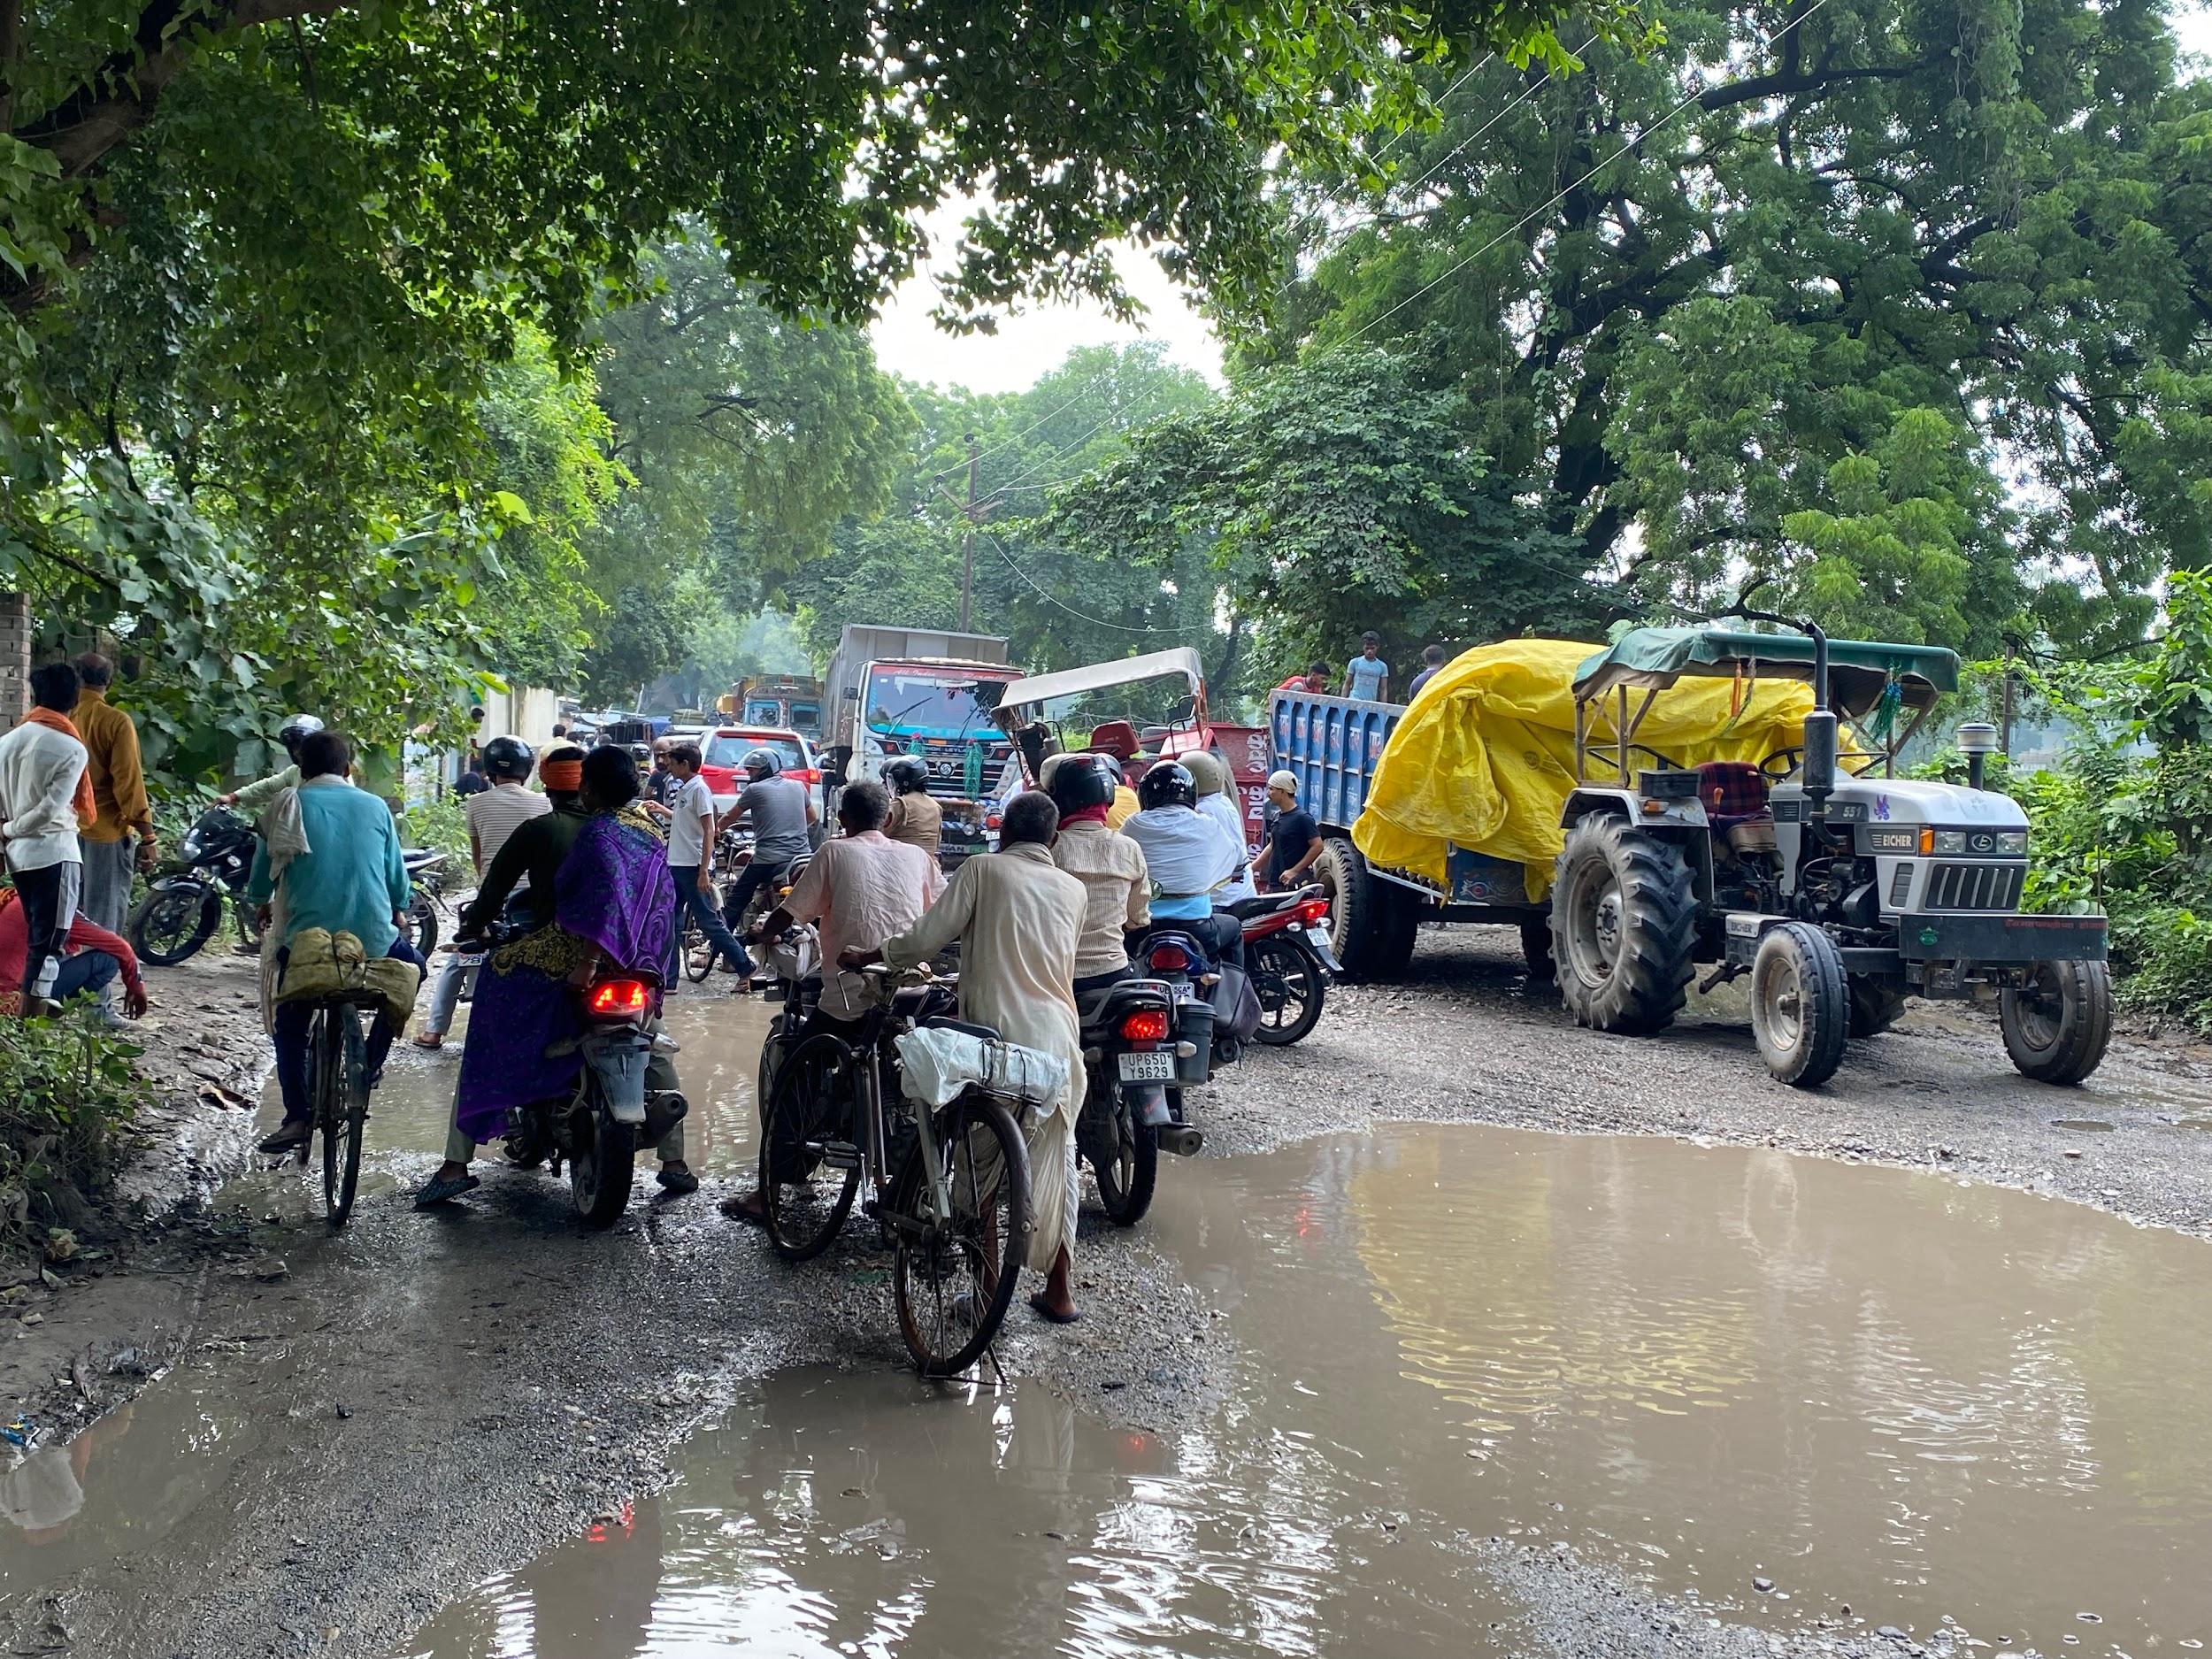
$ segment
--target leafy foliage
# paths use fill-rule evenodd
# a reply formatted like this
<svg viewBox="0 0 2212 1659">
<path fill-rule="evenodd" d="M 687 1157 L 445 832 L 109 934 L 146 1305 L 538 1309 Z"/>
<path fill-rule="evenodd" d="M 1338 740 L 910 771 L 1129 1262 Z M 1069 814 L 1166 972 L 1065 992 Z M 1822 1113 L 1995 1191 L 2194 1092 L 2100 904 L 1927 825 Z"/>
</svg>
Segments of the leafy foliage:
<svg viewBox="0 0 2212 1659">
<path fill-rule="evenodd" d="M 2026 0 L 2022 6 L 1870 0 L 1730 8 L 1688 0 L 1655 11 L 1666 44 L 1640 60 L 1601 42 L 1571 79 L 1488 65 L 1448 100 L 1435 134 L 1400 146 L 1373 213 L 1337 208 L 1355 170 L 1294 172 L 1285 198 L 1304 259 L 1277 330 L 1247 341 L 1251 363 L 1315 358 L 1354 342 L 1398 347 L 1411 374 L 1461 397 L 1460 430 L 1503 476 L 1527 480 L 1546 526 L 1578 541 L 1580 566 L 1647 612 L 1705 610 L 1754 570 L 1791 600 L 1874 637 L 1930 638 L 1991 657 L 2008 632 L 2096 649 L 2141 637 L 2162 572 L 2206 565 L 2212 382 L 2212 81 L 2177 80 L 2173 36 L 2150 1 Z"/>
<path fill-rule="evenodd" d="M 2168 626 L 2153 649 L 2127 662 L 2064 667 L 2044 677 L 2043 694 L 2080 724 L 2082 734 L 2055 772 L 2016 778 L 2014 791 L 2032 815 L 2033 862 L 2027 901 L 2039 909 L 2103 907 L 2112 918 L 2112 958 L 2126 1000 L 2136 1007 L 2212 1033 L 2212 575 L 2185 572 L 2175 575 L 2167 597 Z"/>
<path fill-rule="evenodd" d="M 43 1240 L 49 1230 L 79 1224 L 88 1198 L 103 1189 L 120 1166 L 125 1150 L 121 1139 L 147 1094 L 131 1064 L 142 1050 L 100 1024 L 85 1006 L 52 1019 L 0 1018 L 0 1256 L 19 1250 L 29 1240 Z"/>
<path fill-rule="evenodd" d="M 1238 614 L 1257 627 L 1276 672 L 1320 656 L 1348 656 L 1363 629 L 1373 627 L 1407 660 L 1430 639 L 1474 643 L 1539 626 L 1572 631 L 1591 614 L 1571 540 L 1551 534 L 1465 442 L 1456 395 L 1421 385 L 1403 360 L 1378 350 L 1343 350 L 1250 376 L 1220 403 L 1153 424 L 1132 439 L 1126 457 L 1058 493 L 1036 528 L 1054 546 L 1084 548 L 1115 563 L 1183 581 L 1187 552 L 1195 548 Z"/>
</svg>

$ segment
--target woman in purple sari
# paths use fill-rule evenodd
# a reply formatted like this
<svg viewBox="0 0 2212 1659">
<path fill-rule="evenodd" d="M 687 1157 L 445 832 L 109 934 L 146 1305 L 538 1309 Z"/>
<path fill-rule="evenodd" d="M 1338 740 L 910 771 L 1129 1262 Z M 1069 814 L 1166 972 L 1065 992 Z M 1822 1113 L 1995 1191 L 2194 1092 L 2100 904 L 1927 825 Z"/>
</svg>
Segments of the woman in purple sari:
<svg viewBox="0 0 2212 1659">
<path fill-rule="evenodd" d="M 572 1092 L 584 1062 L 566 1041 L 581 1029 L 579 991 L 608 968 L 659 981 L 671 946 L 676 903 L 662 834 L 637 803 L 640 789 L 634 762 L 624 749 L 611 745 L 591 751 L 582 764 L 581 803 L 586 817 L 556 879 L 554 921 L 494 950 L 479 972 L 457 1091 L 456 1150 L 463 1136 L 476 1145 L 508 1134 L 511 1110 Z M 442 1202 L 480 1185 L 463 1161 L 449 1157 L 417 1196 L 418 1208 Z M 696 1179 L 684 1165 L 680 1124 L 663 1147 L 662 1184 L 678 1191 L 695 1190 Z"/>
</svg>

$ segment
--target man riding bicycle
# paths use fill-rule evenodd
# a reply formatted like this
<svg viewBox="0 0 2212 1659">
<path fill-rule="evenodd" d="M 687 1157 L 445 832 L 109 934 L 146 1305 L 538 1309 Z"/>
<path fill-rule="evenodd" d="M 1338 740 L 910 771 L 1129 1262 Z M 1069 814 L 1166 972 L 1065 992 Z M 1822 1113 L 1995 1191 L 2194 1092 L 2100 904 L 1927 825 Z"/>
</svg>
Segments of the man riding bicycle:
<svg viewBox="0 0 2212 1659">
<path fill-rule="evenodd" d="M 352 745 L 338 733 L 317 729 L 298 744 L 300 781 L 270 801 L 247 890 L 248 900 L 261 906 L 280 980 L 294 939 L 309 927 L 354 935 L 367 954 L 409 962 L 420 976 L 424 964 L 403 931 L 412 891 L 392 814 L 380 798 L 351 787 Z M 280 1154 L 298 1149 L 312 1134 L 308 1044 L 312 1003 L 292 1002 L 275 1004 L 270 1024 L 283 1104 L 283 1122 L 258 1148 L 264 1153 Z M 378 1081 L 394 1035 L 391 1017 L 380 1010 L 367 1038 L 366 1064 L 370 1088 Z"/>
<path fill-rule="evenodd" d="M 733 808 L 720 818 L 716 829 L 726 829 L 741 818 L 749 819 L 756 838 L 751 859 L 734 884 L 724 905 L 724 917 L 733 933 L 742 933 L 747 908 L 760 888 L 780 889 L 791 864 L 811 851 L 810 826 L 819 818 L 811 791 L 795 780 L 782 777 L 782 757 L 764 747 L 749 752 L 742 763 L 749 781 Z"/>
</svg>

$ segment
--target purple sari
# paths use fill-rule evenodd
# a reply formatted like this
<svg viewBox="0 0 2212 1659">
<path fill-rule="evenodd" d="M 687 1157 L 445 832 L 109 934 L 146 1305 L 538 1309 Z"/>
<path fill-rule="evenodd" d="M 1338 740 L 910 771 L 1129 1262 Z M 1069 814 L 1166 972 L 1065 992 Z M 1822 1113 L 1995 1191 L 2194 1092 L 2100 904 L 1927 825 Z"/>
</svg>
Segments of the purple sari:
<svg viewBox="0 0 2212 1659">
<path fill-rule="evenodd" d="M 506 1133 L 510 1109 L 565 1094 L 573 1088 L 582 1059 L 573 1053 L 549 1058 L 545 1050 L 576 1033 L 580 1021 L 567 976 L 588 945 L 618 970 L 659 978 L 664 968 L 674 922 L 674 894 L 663 842 L 649 827 L 616 814 L 597 814 L 586 821 L 561 868 L 556 885 L 557 923 L 493 954 L 480 972 L 457 1097 L 457 1125 L 480 1145 Z"/>
</svg>

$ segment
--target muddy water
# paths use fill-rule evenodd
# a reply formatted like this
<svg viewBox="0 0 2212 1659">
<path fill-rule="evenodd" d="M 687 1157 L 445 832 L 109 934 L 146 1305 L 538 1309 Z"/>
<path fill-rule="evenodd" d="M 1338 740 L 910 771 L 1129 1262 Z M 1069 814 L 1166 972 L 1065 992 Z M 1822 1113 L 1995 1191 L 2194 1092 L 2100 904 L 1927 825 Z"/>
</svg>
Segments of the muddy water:
<svg viewBox="0 0 2212 1659">
<path fill-rule="evenodd" d="M 687 1448 L 677 1489 L 457 1602 L 405 1651 L 424 1659 L 757 1653 L 1521 1653 L 1530 1631 L 1474 1558 L 1479 1537 L 1567 1541 L 1632 1575 L 1777 1631 L 1838 1611 L 1927 1632 L 1946 1616 L 2016 1649 L 2136 1652 L 2212 1635 L 2212 1253 L 2084 1209 L 1897 1171 L 1656 1141 L 1404 1127 L 1171 1173 L 1155 1226 L 1228 1317 L 1241 1351 L 1222 1405 L 1141 1434 L 1109 1431 L 1039 1388 L 944 1394 L 890 1374 L 786 1373 L 761 1383 L 724 1427 Z"/>
</svg>

